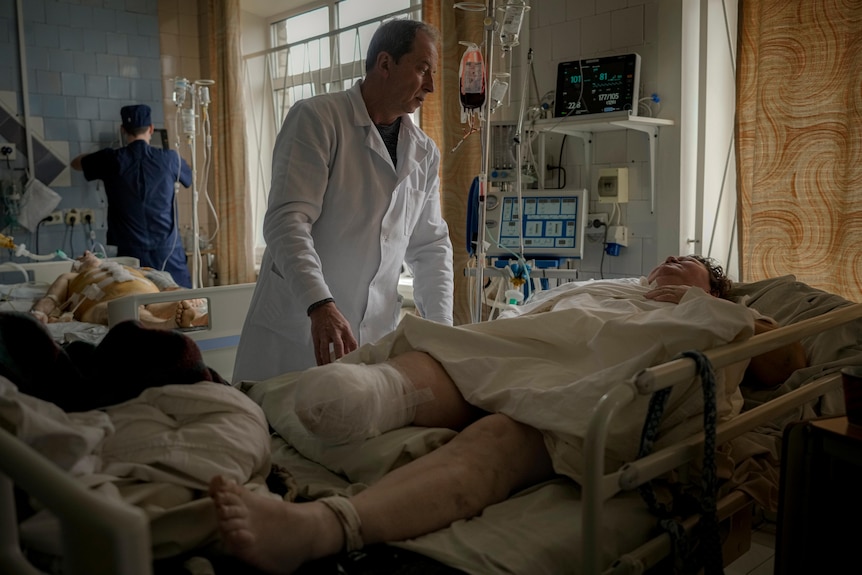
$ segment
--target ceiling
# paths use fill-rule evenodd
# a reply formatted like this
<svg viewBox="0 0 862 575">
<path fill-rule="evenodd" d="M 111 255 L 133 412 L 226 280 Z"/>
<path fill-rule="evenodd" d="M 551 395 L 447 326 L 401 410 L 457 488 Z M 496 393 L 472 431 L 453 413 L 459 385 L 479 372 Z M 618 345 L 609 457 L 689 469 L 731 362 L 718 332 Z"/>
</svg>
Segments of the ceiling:
<svg viewBox="0 0 862 575">
<path fill-rule="evenodd" d="M 240 4 L 241 10 L 251 13 L 264 18 L 285 12 L 313 2 L 315 0 L 240 0 Z"/>
</svg>

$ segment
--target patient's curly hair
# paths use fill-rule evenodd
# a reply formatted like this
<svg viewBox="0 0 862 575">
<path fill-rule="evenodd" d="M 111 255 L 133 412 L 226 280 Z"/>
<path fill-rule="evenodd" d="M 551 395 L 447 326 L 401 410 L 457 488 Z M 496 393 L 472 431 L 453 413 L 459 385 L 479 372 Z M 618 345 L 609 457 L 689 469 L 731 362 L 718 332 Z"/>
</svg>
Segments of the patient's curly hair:
<svg viewBox="0 0 862 575">
<path fill-rule="evenodd" d="M 708 270 L 710 278 L 710 294 L 726 300 L 732 287 L 732 281 L 726 277 L 725 272 L 720 264 L 715 260 L 711 258 L 699 255 L 693 255 L 687 256 L 702 263 Z"/>
</svg>

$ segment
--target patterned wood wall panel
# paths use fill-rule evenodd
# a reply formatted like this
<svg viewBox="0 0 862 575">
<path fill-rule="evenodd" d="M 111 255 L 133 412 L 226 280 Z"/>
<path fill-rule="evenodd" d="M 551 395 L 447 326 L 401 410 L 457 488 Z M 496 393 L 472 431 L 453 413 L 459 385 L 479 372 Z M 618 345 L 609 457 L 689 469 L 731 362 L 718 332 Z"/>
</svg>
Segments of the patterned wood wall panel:
<svg viewBox="0 0 862 575">
<path fill-rule="evenodd" d="M 468 193 L 472 180 L 479 172 L 481 165 L 481 144 L 478 132 L 472 135 L 452 154 L 452 149 L 464 135 L 464 125 L 460 123 L 459 67 L 464 48 L 458 41 L 470 41 L 481 45 L 483 38 L 482 13 L 467 12 L 453 8 L 452 1 L 426 0 L 423 13 L 424 20 L 440 29 L 442 42 L 440 63 L 433 98 L 429 98 L 423 106 L 422 119 L 423 127 L 439 146 L 441 153 L 441 187 L 443 214 L 449 226 L 454 251 L 455 297 L 454 319 L 456 325 L 470 323 L 468 292 L 468 282 L 463 273 L 469 260 L 466 250 L 466 214 Z"/>
<path fill-rule="evenodd" d="M 737 80 L 737 161 L 738 169 L 740 258 L 744 282 L 793 273 L 802 282 L 862 302 L 862 2 L 855 0 L 745 0 L 741 2 L 740 39 Z"/>
</svg>

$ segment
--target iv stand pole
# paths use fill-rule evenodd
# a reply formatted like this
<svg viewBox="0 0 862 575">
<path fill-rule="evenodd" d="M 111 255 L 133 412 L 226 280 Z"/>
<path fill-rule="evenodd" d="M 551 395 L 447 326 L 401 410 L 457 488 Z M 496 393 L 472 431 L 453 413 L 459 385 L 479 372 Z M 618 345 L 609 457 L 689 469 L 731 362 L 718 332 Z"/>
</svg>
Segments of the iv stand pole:
<svg viewBox="0 0 862 575">
<path fill-rule="evenodd" d="M 199 278 L 200 274 L 200 240 L 198 236 L 199 230 L 199 224 L 198 203 L 199 199 L 197 169 L 197 157 L 195 141 L 195 134 L 196 130 L 192 130 L 187 136 L 190 148 L 191 160 L 192 182 L 192 232 L 193 243 L 192 250 L 193 254 L 192 259 L 192 267 L 191 276 L 193 289 L 201 287 Z M 190 97 L 192 121 L 196 124 L 197 120 L 196 98 L 193 89 L 191 99 Z"/>
<path fill-rule="evenodd" d="M 472 322 L 478 323 L 482 322 L 484 293 L 484 269 L 486 257 L 485 253 L 486 197 L 487 192 L 491 133 L 490 126 L 490 99 L 488 79 L 492 78 L 494 37 L 496 18 L 495 0 L 489 0 L 488 11 L 484 20 L 486 51 L 486 74 L 485 78 L 486 92 L 485 102 L 483 104 L 483 112 L 480 118 L 483 138 L 482 143 L 482 167 L 479 176 L 479 218 L 477 228 L 476 254 L 477 260 L 475 298 Z"/>
</svg>

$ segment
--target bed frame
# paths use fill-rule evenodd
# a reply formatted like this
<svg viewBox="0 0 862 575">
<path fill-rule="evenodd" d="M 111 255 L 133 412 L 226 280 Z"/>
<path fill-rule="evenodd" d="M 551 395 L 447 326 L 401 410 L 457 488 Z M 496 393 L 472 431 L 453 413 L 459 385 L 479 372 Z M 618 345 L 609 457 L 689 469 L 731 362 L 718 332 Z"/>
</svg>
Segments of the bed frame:
<svg viewBox="0 0 862 575">
<path fill-rule="evenodd" d="M 162 292 L 155 294 L 136 294 L 108 302 L 109 328 L 122 320 L 138 318 L 139 306 L 151 303 L 176 301 L 197 298 L 206 299 L 208 303 L 209 323 L 207 327 L 185 329 L 184 333 L 196 341 L 208 366 L 216 370 L 222 378 L 229 381 L 232 376 L 236 347 L 255 284 L 244 284 Z M 71 263 L 65 260 L 23 263 L 8 262 L 0 263 L 0 273 L 20 273 L 23 281 L 51 284 L 58 276 L 70 271 Z M 139 268 L 139 259 L 131 257 L 115 257 L 108 260 Z"/>
<path fill-rule="evenodd" d="M 26 276 L 28 281 L 51 284 L 56 278 L 64 273 L 71 271 L 71 262 L 67 260 L 50 260 L 52 261 L 30 262 L 25 263 L 9 262 L 4 262 L 0 263 L 0 273 L 19 272 Z M 140 267 L 140 262 L 138 258 L 125 256 L 108 258 L 109 261 L 114 261 L 124 265 L 128 265 L 134 267 Z"/>
<path fill-rule="evenodd" d="M 235 356 L 240 334 L 253 293 L 255 283 L 178 290 L 149 294 L 131 295 L 108 302 L 108 317 L 109 327 L 128 319 L 137 319 L 140 306 L 152 303 L 201 298 L 207 300 L 209 323 L 207 327 L 183 329 L 183 333 L 193 339 L 200 349 L 205 363 L 227 381 L 232 379 Z"/>
<path fill-rule="evenodd" d="M 11 575 L 40 573 L 25 560 L 19 546 L 13 484 L 20 487 L 57 513 L 63 528 L 64 574 L 138 575 L 152 573 L 152 557 L 149 532 L 142 511 L 130 505 L 102 500 L 9 433 L 0 428 L 0 572 Z M 619 492 L 632 489 L 702 455 L 703 433 L 628 464 L 614 473 L 602 474 L 604 446 L 610 422 L 620 408 L 637 397 L 694 377 L 694 361 L 679 359 L 646 370 L 604 395 L 597 405 L 587 433 L 582 522 L 583 542 L 582 573 L 643 573 L 669 555 L 672 546 L 668 535 L 659 535 L 616 561 L 612 568 L 603 572 L 598 538 L 604 502 Z M 136 316 L 139 304 L 195 297 L 208 298 L 211 317 L 210 329 L 188 332 L 204 349 L 206 359 L 223 376 L 230 377 L 233 359 L 224 357 L 233 353 L 254 283 L 129 297 L 111 303 L 111 323 Z M 714 366 L 721 367 L 799 339 L 862 318 L 862 304 L 855 304 L 751 338 L 745 342 L 725 345 L 705 352 Z M 840 375 L 834 372 L 717 427 L 717 445 L 728 441 L 838 387 Z M 729 519 L 742 530 L 740 547 L 749 545 L 745 535 L 750 526 L 745 519 L 751 501 L 741 492 L 733 492 L 718 503 L 719 519 Z M 694 517 L 684 523 L 688 529 L 698 522 Z M 725 556 L 726 564 L 736 556 Z"/>
<path fill-rule="evenodd" d="M 582 487 L 584 510 L 582 517 L 583 549 L 583 575 L 602 574 L 600 543 L 597 536 L 601 531 L 603 502 L 622 491 L 630 490 L 702 456 L 704 435 L 700 433 L 679 443 L 627 464 L 615 472 L 603 475 L 605 442 L 612 418 L 621 407 L 633 401 L 637 395 L 648 395 L 695 377 L 695 362 L 685 357 L 643 370 L 630 381 L 611 390 L 599 400 L 587 432 L 585 443 L 584 481 Z M 704 352 L 715 368 L 720 368 L 857 319 L 862 318 L 862 303 L 854 305 L 752 337 L 744 342 L 729 344 Z M 716 445 L 720 445 L 811 401 L 840 386 L 841 376 L 837 372 L 825 376 L 792 392 L 746 412 L 719 426 L 716 431 Z M 617 560 L 609 574 L 643 573 L 671 553 L 670 535 L 662 534 Z M 718 503 L 718 520 L 723 521 L 732 518 L 750 504 L 750 498 L 739 492 L 733 492 Z M 725 563 L 736 558 L 731 550 L 725 549 Z M 684 523 L 687 531 L 698 523 L 693 518 Z"/>
</svg>

